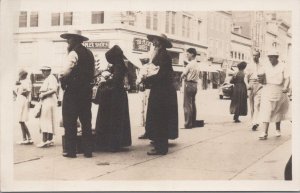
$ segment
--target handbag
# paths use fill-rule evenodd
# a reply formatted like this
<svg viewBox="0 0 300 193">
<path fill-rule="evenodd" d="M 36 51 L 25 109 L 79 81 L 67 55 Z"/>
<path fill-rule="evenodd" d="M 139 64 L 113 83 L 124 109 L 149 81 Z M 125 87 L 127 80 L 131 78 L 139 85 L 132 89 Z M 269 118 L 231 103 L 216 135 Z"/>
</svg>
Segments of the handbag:
<svg viewBox="0 0 300 193">
<path fill-rule="evenodd" d="M 41 114 L 42 106 L 41 102 L 39 101 L 35 106 L 33 110 L 33 114 L 35 118 L 40 118 Z"/>
</svg>

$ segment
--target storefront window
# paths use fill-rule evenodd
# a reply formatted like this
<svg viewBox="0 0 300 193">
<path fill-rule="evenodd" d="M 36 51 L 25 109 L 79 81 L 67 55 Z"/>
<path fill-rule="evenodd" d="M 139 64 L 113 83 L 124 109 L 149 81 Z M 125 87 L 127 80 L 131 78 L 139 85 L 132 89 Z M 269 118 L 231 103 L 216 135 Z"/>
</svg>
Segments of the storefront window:
<svg viewBox="0 0 300 193">
<path fill-rule="evenodd" d="M 52 13 L 51 18 L 51 25 L 54 26 L 59 26 L 60 24 L 60 13 Z"/>
<path fill-rule="evenodd" d="M 73 12 L 65 12 L 64 15 L 64 20 L 63 24 L 66 25 L 72 25 L 73 17 Z"/>
<path fill-rule="evenodd" d="M 27 12 L 25 11 L 21 11 L 19 17 L 19 27 L 27 27 Z"/>
<path fill-rule="evenodd" d="M 94 11 L 92 12 L 92 16 L 91 20 L 92 19 L 91 23 L 94 24 L 100 24 L 104 23 L 104 11 Z"/>
<path fill-rule="evenodd" d="M 38 27 L 38 12 L 31 12 L 30 17 L 30 27 Z"/>
</svg>

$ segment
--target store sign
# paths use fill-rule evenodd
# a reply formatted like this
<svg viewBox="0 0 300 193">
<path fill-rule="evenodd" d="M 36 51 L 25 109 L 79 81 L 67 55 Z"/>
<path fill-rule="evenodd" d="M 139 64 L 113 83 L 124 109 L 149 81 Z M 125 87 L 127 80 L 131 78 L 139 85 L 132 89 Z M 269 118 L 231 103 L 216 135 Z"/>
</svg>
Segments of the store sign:
<svg viewBox="0 0 300 193">
<path fill-rule="evenodd" d="M 107 41 L 91 41 L 89 42 L 83 42 L 83 46 L 87 47 L 87 48 L 102 49 L 109 49 L 109 42 Z"/>
<path fill-rule="evenodd" d="M 149 51 L 151 46 L 151 42 L 146 39 L 136 38 L 134 38 L 133 43 L 133 50 L 138 51 L 147 52 Z"/>
</svg>

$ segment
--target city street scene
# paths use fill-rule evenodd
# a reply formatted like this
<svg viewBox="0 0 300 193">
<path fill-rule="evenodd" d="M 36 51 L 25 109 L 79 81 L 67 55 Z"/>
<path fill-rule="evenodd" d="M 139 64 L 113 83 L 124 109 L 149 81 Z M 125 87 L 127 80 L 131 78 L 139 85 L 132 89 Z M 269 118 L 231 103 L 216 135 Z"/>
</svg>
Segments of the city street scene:
<svg viewBox="0 0 300 193">
<path fill-rule="evenodd" d="M 292 34 L 291 11 L 111 11 L 103 11 L 100 6 L 93 11 L 76 11 L 59 9 L 48 11 L 40 4 L 34 6 L 30 3 L 22 3 L 15 17 L 14 46 L 18 49 L 15 56 L 17 64 L 15 86 L 12 90 L 15 109 L 13 136 L 13 178 L 17 181 L 119 181 L 188 180 L 204 180 L 227 181 L 244 180 L 283 181 L 292 180 L 292 108 L 291 65 Z"/>
</svg>

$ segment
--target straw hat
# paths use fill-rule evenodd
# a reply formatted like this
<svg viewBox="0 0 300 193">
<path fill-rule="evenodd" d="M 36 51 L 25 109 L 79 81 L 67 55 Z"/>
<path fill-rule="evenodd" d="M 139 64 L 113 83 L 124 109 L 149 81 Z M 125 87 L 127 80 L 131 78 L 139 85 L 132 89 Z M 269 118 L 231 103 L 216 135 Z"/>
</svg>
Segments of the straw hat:
<svg viewBox="0 0 300 193">
<path fill-rule="evenodd" d="M 82 40 L 82 41 L 86 41 L 90 40 L 86 37 L 82 35 L 81 36 L 82 32 L 79 30 L 71 30 L 66 33 L 61 34 L 60 37 L 64 39 L 76 38 Z"/>
<path fill-rule="evenodd" d="M 40 70 L 51 70 L 51 67 L 45 65 L 41 67 Z"/>
<path fill-rule="evenodd" d="M 159 35 L 147 35 L 148 40 L 152 42 L 153 42 L 153 39 L 156 38 L 160 40 L 165 46 L 167 48 L 172 48 L 172 46 L 171 42 L 170 42 L 165 34 L 161 34 Z"/>
</svg>

